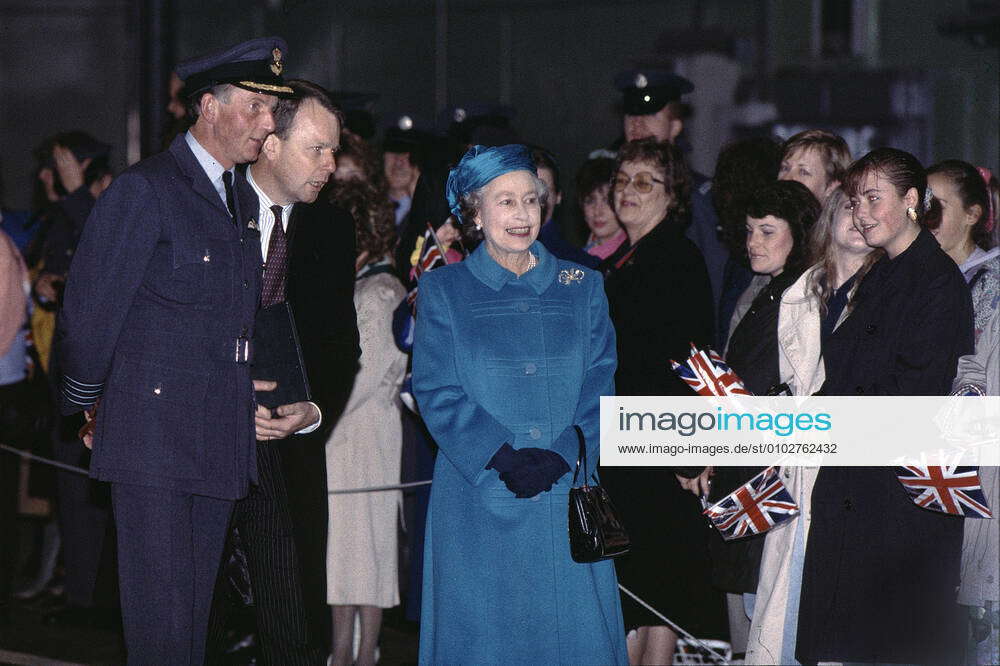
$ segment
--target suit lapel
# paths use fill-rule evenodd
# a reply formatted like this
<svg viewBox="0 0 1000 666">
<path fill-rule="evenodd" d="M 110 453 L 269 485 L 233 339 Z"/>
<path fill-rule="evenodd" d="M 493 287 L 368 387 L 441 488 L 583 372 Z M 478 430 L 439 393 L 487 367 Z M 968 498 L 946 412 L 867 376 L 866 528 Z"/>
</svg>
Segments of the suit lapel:
<svg viewBox="0 0 1000 666">
<path fill-rule="evenodd" d="M 237 218 L 241 233 L 245 234 L 247 230 L 256 231 L 259 238 L 259 217 L 260 205 L 258 197 L 246 178 L 247 165 L 237 165 L 236 170 L 236 176 L 234 180 L 234 186 L 237 202 L 238 213 Z"/>
</svg>

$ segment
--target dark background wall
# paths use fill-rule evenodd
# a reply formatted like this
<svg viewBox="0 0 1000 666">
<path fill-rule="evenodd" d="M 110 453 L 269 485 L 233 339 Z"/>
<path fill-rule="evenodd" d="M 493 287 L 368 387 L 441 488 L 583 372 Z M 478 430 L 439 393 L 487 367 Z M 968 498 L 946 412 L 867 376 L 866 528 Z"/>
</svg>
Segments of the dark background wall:
<svg viewBox="0 0 1000 666">
<path fill-rule="evenodd" d="M 510 0 L 47 0 L 0 0 L 0 163 L 7 205 L 26 207 L 31 196 L 32 149 L 49 134 L 74 127 L 114 144 L 118 167 L 139 158 L 144 135 L 154 134 L 150 89 L 163 85 L 143 68 L 149 53 L 162 52 L 169 67 L 177 60 L 258 35 L 281 34 L 289 41 L 288 72 L 334 88 L 381 93 L 374 108 L 384 126 L 403 112 L 430 127 L 446 104 L 488 99 L 508 103 L 517 109 L 516 125 L 525 139 L 550 147 L 570 174 L 592 149 L 610 144 L 621 131 L 611 80 L 616 72 L 638 60 L 671 61 L 697 85 L 687 139 L 695 167 L 710 174 L 718 148 L 728 139 L 744 132 L 789 132 L 805 126 L 826 125 L 851 134 L 852 145 L 862 151 L 872 141 L 887 140 L 917 153 L 924 162 L 955 156 L 997 169 L 998 163 L 998 48 L 943 35 L 939 25 L 949 12 L 974 18 L 998 3 L 921 0 Z M 168 33 L 154 44 L 146 39 L 151 15 L 158 15 Z M 846 34 L 838 21 L 850 15 Z"/>
</svg>

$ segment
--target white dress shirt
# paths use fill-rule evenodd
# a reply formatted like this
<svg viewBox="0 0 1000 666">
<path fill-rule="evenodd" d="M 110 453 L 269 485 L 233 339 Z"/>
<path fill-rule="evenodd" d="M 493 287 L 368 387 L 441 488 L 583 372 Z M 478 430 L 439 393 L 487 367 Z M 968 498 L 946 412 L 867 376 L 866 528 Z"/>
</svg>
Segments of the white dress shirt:
<svg viewBox="0 0 1000 666">
<path fill-rule="evenodd" d="M 255 182 L 252 176 L 252 168 L 248 167 L 246 171 L 247 181 L 258 196 L 259 208 L 258 225 L 261 237 L 261 256 L 266 260 L 269 247 L 270 237 L 276 222 L 274 214 L 270 207 L 276 205 L 268 196 Z M 322 412 L 316 403 L 310 402 L 321 416 L 315 423 L 300 430 L 295 434 L 306 434 L 317 430 L 322 422 Z M 287 232 L 288 224 L 294 203 L 282 205 L 282 229 Z"/>
</svg>

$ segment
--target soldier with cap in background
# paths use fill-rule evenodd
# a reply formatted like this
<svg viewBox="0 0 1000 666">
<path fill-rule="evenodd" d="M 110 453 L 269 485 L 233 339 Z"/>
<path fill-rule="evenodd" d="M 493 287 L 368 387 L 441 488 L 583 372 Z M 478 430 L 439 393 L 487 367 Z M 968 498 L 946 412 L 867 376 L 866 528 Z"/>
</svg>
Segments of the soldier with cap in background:
<svg viewBox="0 0 1000 666">
<path fill-rule="evenodd" d="M 430 135 L 416 128 L 410 115 L 402 115 L 396 124 L 386 130 L 382 145 L 382 152 L 384 176 L 388 185 L 388 195 L 395 205 L 395 223 L 398 230 L 403 226 L 410 211 L 418 181 L 421 175 L 424 161 L 424 152 L 431 139 Z"/>
<path fill-rule="evenodd" d="M 675 144 L 683 130 L 685 117 L 689 116 L 689 108 L 681 100 L 682 95 L 693 92 L 694 86 L 688 79 L 661 68 L 646 67 L 627 70 L 618 74 L 613 82 L 623 96 L 623 129 L 625 142 L 650 137 Z M 685 234 L 701 251 L 709 273 L 714 301 L 713 310 L 717 315 L 723 283 L 723 275 L 729 253 L 721 239 L 718 219 L 710 198 L 711 180 L 705 176 L 692 171 L 691 212 L 691 223 Z"/>
<path fill-rule="evenodd" d="M 98 201 L 86 225 L 67 280 L 59 334 L 63 366 L 62 405 L 65 413 L 87 410 L 94 430 L 84 438 L 93 445 L 91 475 L 110 484 L 118 535 L 118 558 L 124 633 L 129 663 L 202 664 L 212 594 L 234 501 L 246 495 L 250 483 L 256 482 L 254 395 L 249 370 L 254 319 L 259 300 L 260 240 L 254 211 L 242 208 L 233 186 L 234 165 L 255 160 L 267 135 L 274 129 L 273 111 L 279 95 L 292 94 L 281 78 L 287 46 L 279 37 L 260 38 L 179 65 L 176 72 L 184 80 L 193 127 L 175 138 L 168 150 L 126 169 Z"/>
</svg>

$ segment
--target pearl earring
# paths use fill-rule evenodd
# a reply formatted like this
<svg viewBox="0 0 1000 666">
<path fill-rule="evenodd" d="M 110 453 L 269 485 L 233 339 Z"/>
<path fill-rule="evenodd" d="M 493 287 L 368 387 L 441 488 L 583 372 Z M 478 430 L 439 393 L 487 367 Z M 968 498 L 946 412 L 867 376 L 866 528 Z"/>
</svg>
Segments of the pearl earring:
<svg viewBox="0 0 1000 666">
<path fill-rule="evenodd" d="M 906 213 L 910 220 L 916 222 L 917 220 L 917 213 L 914 207 L 909 207 L 906 209 Z"/>
</svg>

